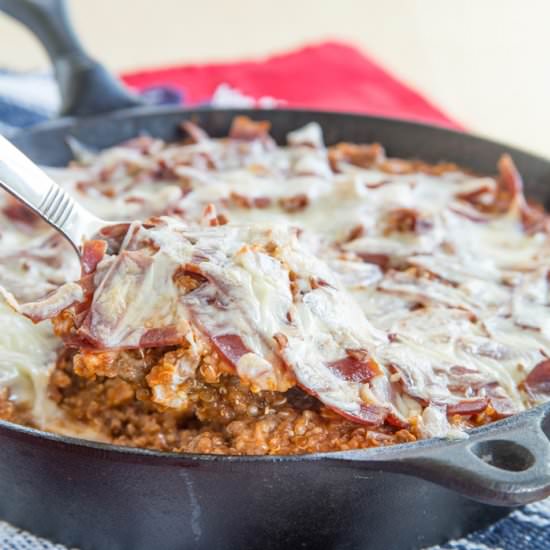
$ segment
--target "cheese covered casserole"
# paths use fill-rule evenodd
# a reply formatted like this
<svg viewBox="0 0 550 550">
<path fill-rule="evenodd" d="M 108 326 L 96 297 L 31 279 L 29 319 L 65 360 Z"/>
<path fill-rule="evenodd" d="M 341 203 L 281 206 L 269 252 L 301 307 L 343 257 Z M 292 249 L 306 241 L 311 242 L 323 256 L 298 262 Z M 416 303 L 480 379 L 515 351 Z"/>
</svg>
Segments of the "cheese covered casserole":
<svg viewBox="0 0 550 550">
<path fill-rule="evenodd" d="M 550 394 L 549 224 L 543 209 L 526 201 L 520 176 L 509 156 L 501 157 L 494 177 L 480 176 L 448 163 L 434 165 L 387 157 L 381 144 L 324 144 L 321 128 L 314 122 L 287 135 L 287 146 L 277 146 L 269 134 L 269 123 L 237 117 L 227 138 L 213 139 L 191 121 L 182 124 L 186 139 L 174 144 L 143 136 L 98 153 L 72 142 L 77 159 L 66 169 L 51 169 L 51 175 L 81 203 L 105 219 L 129 221 L 106 227 L 101 234 L 83 244 L 80 264 L 68 244 L 26 209 L 3 194 L 0 198 L 0 417 L 48 430 L 127 445 L 183 452 L 238 454 L 286 454 L 349 449 L 406 442 L 429 437 L 467 437 L 466 430 L 519 412 L 546 400 Z"/>
</svg>

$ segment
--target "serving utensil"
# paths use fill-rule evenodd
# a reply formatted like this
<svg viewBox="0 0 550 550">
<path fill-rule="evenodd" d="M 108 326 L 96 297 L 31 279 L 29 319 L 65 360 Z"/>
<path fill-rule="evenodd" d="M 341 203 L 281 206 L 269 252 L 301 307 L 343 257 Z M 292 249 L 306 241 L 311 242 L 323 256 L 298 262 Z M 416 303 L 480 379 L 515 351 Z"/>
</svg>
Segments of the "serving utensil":
<svg viewBox="0 0 550 550">
<path fill-rule="evenodd" d="M 99 233 L 102 228 L 118 222 L 108 222 L 97 217 L 77 202 L 39 167 L 5 138 L 0 135 L 0 186 L 33 211 L 64 236 L 70 243 L 80 256 L 82 241 Z"/>
</svg>

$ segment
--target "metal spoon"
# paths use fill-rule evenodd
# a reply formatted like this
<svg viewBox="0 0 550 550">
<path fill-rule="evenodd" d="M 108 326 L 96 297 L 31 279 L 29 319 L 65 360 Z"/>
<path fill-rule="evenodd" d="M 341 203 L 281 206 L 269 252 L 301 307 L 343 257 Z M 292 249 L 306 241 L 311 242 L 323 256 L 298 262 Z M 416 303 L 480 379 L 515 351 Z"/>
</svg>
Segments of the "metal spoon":
<svg viewBox="0 0 550 550">
<path fill-rule="evenodd" d="M 71 244 L 80 256 L 83 241 L 96 235 L 101 229 L 119 222 L 108 222 L 97 217 L 79 204 L 31 160 L 5 138 L 0 135 L 0 186 L 31 209 L 64 236 Z"/>
</svg>

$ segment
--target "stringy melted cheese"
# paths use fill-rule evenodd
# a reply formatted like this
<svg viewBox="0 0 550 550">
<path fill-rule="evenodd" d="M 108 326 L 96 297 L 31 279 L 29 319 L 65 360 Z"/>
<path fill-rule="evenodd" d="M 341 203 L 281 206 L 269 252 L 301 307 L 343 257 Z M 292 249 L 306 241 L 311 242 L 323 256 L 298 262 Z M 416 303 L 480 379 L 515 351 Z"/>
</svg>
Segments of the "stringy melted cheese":
<svg viewBox="0 0 550 550">
<path fill-rule="evenodd" d="M 496 180 L 455 171 L 437 175 L 421 172 L 392 174 L 378 168 L 361 168 L 343 161 L 334 173 L 317 124 L 289 133 L 289 147 L 277 147 L 258 141 L 200 139 L 191 145 L 167 145 L 155 139 L 144 152 L 138 147 L 120 146 L 89 157 L 82 165 L 50 172 L 82 204 L 104 219 L 141 219 L 166 214 L 184 219 L 182 229 L 173 221 L 153 236 L 160 250 L 153 258 L 154 269 L 138 269 L 130 256 L 105 258 L 97 271 L 112 273 L 104 292 L 96 292 L 94 307 L 101 312 L 89 328 L 106 347 L 138 346 L 144 327 L 163 327 L 166 319 L 188 321 L 190 309 L 212 337 L 239 333 L 249 351 L 237 361 L 237 374 L 258 388 L 277 388 L 282 379 L 268 339 L 280 332 L 289 340 L 281 355 L 300 384 L 342 413 L 357 418 L 360 403 L 390 403 L 396 416 L 419 423 L 426 436 L 457 434 L 446 421 L 445 408 L 493 394 L 495 385 L 511 410 L 520 411 L 545 397 L 529 395 L 520 386 L 530 371 L 550 354 L 550 317 L 548 279 L 550 240 L 545 232 L 526 233 L 515 208 L 501 215 L 480 215 L 461 195 L 495 189 Z M 16 224 L 0 213 L 0 285 L 21 302 L 43 297 L 62 283 L 78 278 L 77 258 L 44 224 Z M 35 325 L 0 303 L 0 386 L 10 387 L 12 400 L 31 404 L 38 423 L 45 426 L 55 415 L 45 396 L 46 381 L 59 344 L 46 321 Z M 222 283 L 228 308 L 211 310 L 201 291 L 190 295 L 183 309 L 172 281 L 174 270 L 200 248 L 209 260 L 200 264 L 204 275 Z M 346 349 L 366 349 L 382 370 L 369 384 L 347 381 L 319 366 L 341 359 Z M 281 250 L 285 263 L 302 276 L 320 278 L 328 285 L 310 290 L 297 302 L 290 293 L 287 268 L 249 244 L 265 240 L 266 231 Z M 414 211 L 418 230 L 396 230 L 391 218 L 402 209 Z M 205 209 L 227 218 L 229 225 L 205 229 Z M 178 230 L 194 234 L 194 245 L 177 238 Z M 171 174 L 162 175 L 165 166 L 171 166 Z M 383 269 L 374 262 L 383 257 Z"/>
</svg>

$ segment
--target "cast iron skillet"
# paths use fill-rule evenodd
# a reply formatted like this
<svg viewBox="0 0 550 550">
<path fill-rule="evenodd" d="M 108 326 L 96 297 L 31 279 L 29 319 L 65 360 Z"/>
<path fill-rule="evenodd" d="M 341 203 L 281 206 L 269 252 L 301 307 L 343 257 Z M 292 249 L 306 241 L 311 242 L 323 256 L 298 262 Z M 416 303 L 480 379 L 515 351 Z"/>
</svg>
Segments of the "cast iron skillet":
<svg viewBox="0 0 550 550">
<path fill-rule="evenodd" d="M 411 549 L 441 542 L 485 526 L 508 513 L 509 508 L 550 496 L 550 403 L 477 430 L 461 441 L 429 440 L 388 448 L 288 457 L 236 457 L 162 453 L 88 442 L 0 422 L 0 516 L 14 524 L 63 543 L 83 548 L 174 549 L 278 549 L 282 548 Z M 14 135 L 13 142 L 38 162 L 62 166 L 72 157 L 64 139 L 69 134 L 92 146 L 107 147 L 144 131 L 168 140 L 178 137 L 178 122 L 193 116 L 213 136 L 226 135 L 231 119 L 243 110 L 194 110 L 140 106 L 109 73 L 86 55 L 69 26 L 63 4 L 57 0 L 0 0 L 0 7 L 26 24 L 39 36 L 53 60 L 64 101 L 63 110 L 66 117 Z M 528 195 L 548 204 L 550 200 L 550 162 L 483 139 L 433 127 L 373 117 L 319 112 L 281 110 L 247 112 L 251 117 L 271 120 L 275 139 L 282 143 L 287 132 L 315 119 L 321 124 L 328 144 L 343 140 L 359 142 L 381 141 L 392 156 L 421 158 L 428 161 L 451 160 L 482 172 L 493 173 L 499 154 L 510 151 L 524 176 Z"/>
</svg>

